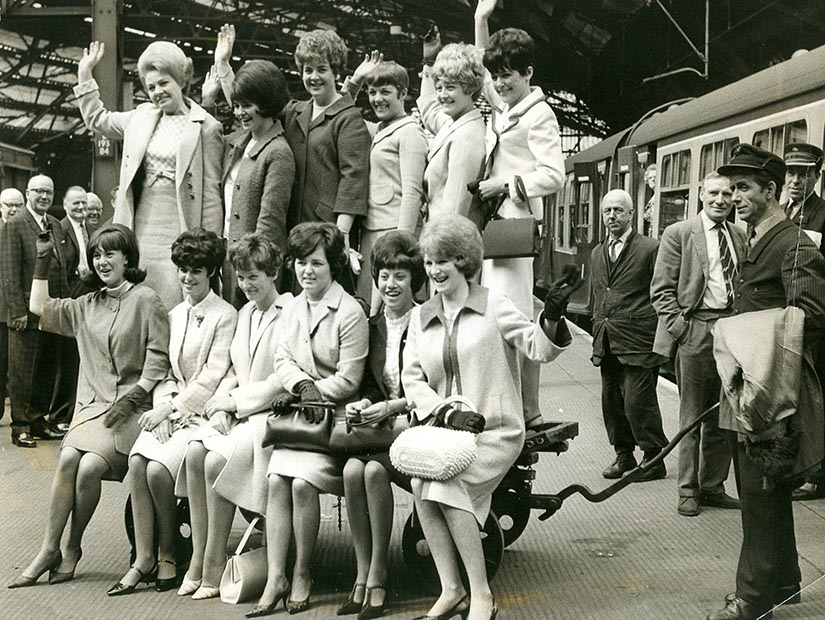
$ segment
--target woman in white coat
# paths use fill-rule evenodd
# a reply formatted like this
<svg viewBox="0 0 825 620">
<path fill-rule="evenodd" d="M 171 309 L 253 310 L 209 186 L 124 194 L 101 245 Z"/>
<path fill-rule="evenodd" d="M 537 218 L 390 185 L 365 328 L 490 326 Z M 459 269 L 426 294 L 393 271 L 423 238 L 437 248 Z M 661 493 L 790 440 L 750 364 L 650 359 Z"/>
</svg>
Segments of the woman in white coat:
<svg viewBox="0 0 825 620">
<path fill-rule="evenodd" d="M 237 328 L 230 347 L 231 367 L 212 398 L 204 406 L 204 415 L 210 420 L 192 435 L 177 482 L 176 493 L 189 499 L 193 549 L 189 567 L 178 592 L 180 596 L 190 595 L 197 600 L 218 596 L 220 580 L 226 561 L 226 547 L 236 506 L 265 516 L 267 497 L 267 470 L 272 450 L 261 445 L 271 402 L 287 395 L 274 371 L 273 365 L 284 306 L 293 299 L 291 293 L 279 293 L 276 286 L 282 263 L 282 252 L 263 232 L 246 233 L 229 247 L 229 257 L 239 288 L 249 300 L 239 312 Z"/>
<path fill-rule="evenodd" d="M 93 41 L 78 63 L 78 85 L 73 89 L 85 124 L 91 130 L 123 143 L 118 192 L 115 199 L 113 221 L 134 230 L 147 273 L 146 284 L 158 293 L 169 311 L 182 300 L 175 267 L 170 262 L 170 246 L 181 232 L 200 227 L 222 235 L 223 211 L 221 192 L 221 164 L 223 152 L 222 128 L 219 122 L 184 94 L 192 77 L 192 61 L 172 42 L 157 41 L 150 44 L 138 59 L 138 74 L 151 101 L 126 112 L 110 112 L 103 106 L 92 70 L 104 56 L 104 44 Z"/>
<path fill-rule="evenodd" d="M 418 421 L 428 420 L 438 405 L 448 396 L 460 394 L 476 404 L 477 413 L 452 409 L 439 421 L 450 428 L 479 432 L 477 458 L 466 470 L 446 481 L 412 480 L 416 508 L 440 577 L 443 592 L 425 617 L 445 618 L 469 614 L 470 620 L 490 620 L 498 613 L 488 584 L 478 526 L 487 519 L 494 490 L 522 451 L 525 429 L 522 413 L 519 369 L 524 357 L 540 363 L 553 360 L 572 340 L 561 315 L 566 297 L 553 288 L 542 316 L 534 323 L 506 297 L 471 282 L 481 267 L 483 250 L 479 231 L 471 221 L 461 216 L 444 216 L 425 224 L 420 241 L 430 284 L 436 296 L 413 310 L 404 355 L 402 381 L 408 401 Z M 459 574 L 456 551 L 467 573 L 468 596 Z"/>
<path fill-rule="evenodd" d="M 134 519 L 136 557 L 132 566 L 120 581 L 107 592 L 109 596 L 118 596 L 134 592 L 139 582 L 156 568 L 155 590 L 164 591 L 174 588 L 177 581 L 175 546 L 177 533 L 175 483 L 190 436 L 203 421 L 203 406 L 212 395 L 229 368 L 229 347 L 236 327 L 237 311 L 211 290 L 208 284 L 223 263 L 225 252 L 222 240 L 213 232 L 199 228 L 181 234 L 172 246 L 172 260 L 177 269 L 185 299 L 169 312 L 170 336 L 169 344 L 171 371 L 167 379 L 153 390 L 153 408 L 142 415 L 139 421 L 142 431 L 132 448 L 129 461 L 130 492 Z M 157 533 L 157 556 L 154 550 Z"/>
</svg>

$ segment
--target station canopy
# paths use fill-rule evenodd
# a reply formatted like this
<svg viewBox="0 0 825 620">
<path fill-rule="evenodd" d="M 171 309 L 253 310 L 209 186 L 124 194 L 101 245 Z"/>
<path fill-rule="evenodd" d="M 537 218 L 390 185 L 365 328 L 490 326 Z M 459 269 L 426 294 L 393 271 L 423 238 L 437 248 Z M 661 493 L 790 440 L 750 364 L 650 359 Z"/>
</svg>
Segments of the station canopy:
<svg viewBox="0 0 825 620">
<path fill-rule="evenodd" d="M 534 81 L 548 92 L 571 151 L 631 124 L 652 108 L 674 100 L 701 95 L 789 57 L 797 50 L 825 45 L 825 3 L 820 0 L 616 0 L 502 0 L 491 22 L 491 31 L 507 26 L 525 28 L 535 39 L 539 48 Z M 192 57 L 195 67 L 195 93 L 210 64 L 218 29 L 227 22 L 236 26 L 235 65 L 252 57 L 272 60 L 286 72 L 294 95 L 303 91 L 291 56 L 300 34 L 315 28 L 334 28 L 350 47 L 349 70 L 353 69 L 368 50 L 376 49 L 410 69 L 420 66 L 420 39 L 434 22 L 441 28 L 445 42 L 472 41 L 474 0 L 125 0 L 96 0 L 121 8 L 123 79 L 132 84 L 135 102 L 145 98 L 135 71 L 135 60 L 148 43 L 159 38 L 175 41 Z M 0 0 L 0 141 L 31 149 L 86 131 L 72 97 L 77 61 L 91 37 L 91 5 L 77 0 Z M 417 94 L 416 71 L 411 71 L 411 96 Z"/>
</svg>

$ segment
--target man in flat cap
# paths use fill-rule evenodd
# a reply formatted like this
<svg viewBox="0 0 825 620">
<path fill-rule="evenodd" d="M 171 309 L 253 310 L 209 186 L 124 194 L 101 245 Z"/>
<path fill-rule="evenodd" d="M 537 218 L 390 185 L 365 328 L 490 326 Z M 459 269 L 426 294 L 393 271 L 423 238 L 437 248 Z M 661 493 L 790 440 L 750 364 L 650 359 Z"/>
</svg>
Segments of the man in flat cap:
<svg viewBox="0 0 825 620">
<path fill-rule="evenodd" d="M 805 143 L 793 143 L 786 146 L 784 160 L 787 168 L 785 178 L 785 192 L 789 200 L 782 205 L 789 219 L 804 230 L 825 256 L 825 201 L 816 193 L 815 188 L 820 178 L 824 152 L 817 146 Z M 804 484 L 792 494 L 794 500 L 809 500 L 825 497 L 825 463 L 819 470 L 806 476 Z M 825 338 L 823 338 L 817 353 L 817 370 L 821 379 L 825 377 Z"/>
<path fill-rule="evenodd" d="M 769 616 L 773 606 L 786 600 L 788 605 L 799 601 L 799 583 L 801 578 L 796 547 L 791 494 L 802 474 L 823 459 L 823 411 L 822 392 L 813 367 L 813 357 L 825 318 L 825 260 L 811 240 L 804 234 L 798 242 L 798 227 L 788 220 L 778 201 L 787 168 L 781 158 L 747 143 L 734 148 L 730 162 L 719 168 L 719 173 L 730 178 L 733 191 L 732 202 L 740 217 L 748 226 L 748 248 L 735 280 L 733 316 L 774 308 L 798 306 L 805 314 L 802 373 L 798 407 L 794 414 L 776 423 L 776 437 L 767 441 L 788 446 L 787 474 L 770 474 L 765 462 L 755 460 L 756 448 L 748 440 L 727 399 L 723 395 L 720 406 L 719 427 L 728 430 L 742 512 L 743 540 L 738 563 L 735 594 L 729 595 L 724 608 L 708 616 L 708 620 L 753 620 Z"/>
</svg>

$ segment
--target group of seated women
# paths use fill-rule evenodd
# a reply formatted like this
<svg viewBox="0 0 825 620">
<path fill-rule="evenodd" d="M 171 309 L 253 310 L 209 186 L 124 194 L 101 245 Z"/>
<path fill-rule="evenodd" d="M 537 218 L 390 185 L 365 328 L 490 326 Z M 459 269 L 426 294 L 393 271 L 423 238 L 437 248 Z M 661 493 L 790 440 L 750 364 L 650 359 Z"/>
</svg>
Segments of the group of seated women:
<svg viewBox="0 0 825 620">
<path fill-rule="evenodd" d="M 224 260 L 224 247 L 215 234 L 200 228 L 180 234 L 171 249 L 184 299 L 166 315 L 156 294 L 146 287 L 135 235 L 117 223 L 97 229 L 89 243 L 90 284 L 98 290 L 77 299 L 50 299 L 45 275 L 52 253 L 51 242 L 40 241 L 29 309 L 41 317 L 40 328 L 76 338 L 81 358 L 77 411 L 63 443 L 53 484 L 44 540 L 38 554 L 9 587 L 29 587 L 47 572 L 51 585 L 72 580 L 82 555 L 82 536 L 100 498 L 101 479 L 128 480 L 133 508 L 136 558 L 108 595 L 128 595 L 146 581 L 196 600 L 217 597 L 236 506 L 266 517 L 267 579 L 264 591 L 248 617 L 272 614 L 281 602 L 293 614 L 310 608 L 312 558 L 320 523 L 319 494 L 345 495 L 357 566 L 353 589 L 337 614 L 358 614 L 359 619 L 379 617 L 389 603 L 387 564 L 393 513 L 392 481 L 412 494 L 441 579 L 442 594 L 424 617 L 489 619 L 497 612 L 487 579 L 478 527 L 487 518 L 492 493 L 522 449 L 525 427 L 521 409 L 519 369 L 522 360 L 550 361 L 571 342 L 563 318 L 564 294 L 550 295 L 538 321 L 531 321 L 507 298 L 475 284 L 484 252 L 477 226 L 462 216 L 448 215 L 426 223 L 419 242 L 409 231 L 392 231 L 378 239 L 372 251 L 372 275 L 383 304 L 371 318 L 338 281 L 347 264 L 347 249 L 342 232 L 330 223 L 303 223 L 289 233 L 286 252 L 302 291 L 295 297 L 275 287 L 283 259 L 279 248 L 260 233 L 248 233 L 229 247 L 229 260 L 247 302 L 238 313 L 209 288 Z M 294 403 L 307 417 L 315 416 L 314 402 L 334 403 L 335 417 L 370 422 L 391 411 L 411 416 L 413 424 L 427 422 L 443 398 L 460 393 L 475 402 L 478 412 L 452 411 L 440 422 L 449 427 L 478 433 L 479 457 L 463 472 L 444 482 L 407 478 L 392 466 L 385 451 L 351 456 L 264 445 L 263 435 L 272 403 Z M 175 553 L 175 506 L 177 497 L 189 497 L 193 553 L 180 581 Z M 414 300 L 426 277 L 434 295 L 419 306 Z M 467 575 L 468 592 L 459 575 L 459 557 Z M 294 540 L 294 564 L 286 563 Z M 61 546 L 61 538 L 70 520 L 69 535 Z"/>
</svg>

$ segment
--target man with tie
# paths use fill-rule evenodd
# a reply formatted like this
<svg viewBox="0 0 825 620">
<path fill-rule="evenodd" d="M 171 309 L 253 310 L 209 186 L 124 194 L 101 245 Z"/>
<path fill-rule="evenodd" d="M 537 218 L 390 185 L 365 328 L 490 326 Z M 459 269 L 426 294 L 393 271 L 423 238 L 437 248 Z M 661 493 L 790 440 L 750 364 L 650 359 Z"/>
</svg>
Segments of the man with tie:
<svg viewBox="0 0 825 620">
<path fill-rule="evenodd" d="M 6 323 L 6 306 L 1 283 L 0 284 L 0 420 L 5 414 L 5 400 L 7 392 L 8 364 L 8 327 Z M 11 217 L 25 207 L 25 200 L 22 192 L 15 188 L 5 188 L 0 193 L 0 248 L 2 248 L 2 235 L 5 222 Z"/>
<path fill-rule="evenodd" d="M 705 411 L 719 402 L 721 383 L 714 361 L 712 328 L 718 319 L 732 313 L 733 288 L 737 265 L 745 253 L 746 235 L 741 228 L 726 221 L 732 208 L 730 180 L 714 171 L 704 178 L 700 192 L 702 211 L 690 219 L 670 225 L 663 232 L 651 286 L 652 303 L 659 317 L 653 351 L 667 357 L 673 357 L 680 398 L 680 428 L 687 428 Z M 727 508 L 739 508 L 739 502 L 725 493 L 724 483 L 728 477 L 731 459 L 726 434 L 718 428 L 718 411 L 704 421 L 701 426 L 685 436 L 679 445 L 678 499 L 677 512 L 683 516 L 699 515 L 700 505 Z"/>
<path fill-rule="evenodd" d="M 602 472 L 605 478 L 617 478 L 636 467 L 634 448 L 639 445 L 644 455 L 643 464 L 656 456 L 667 443 L 662 427 L 662 421 L 656 391 L 659 364 L 665 359 L 651 350 L 658 318 L 650 300 L 650 286 L 659 242 L 636 232 L 630 227 L 634 211 L 631 196 L 623 190 L 612 190 L 605 195 L 601 204 L 604 225 L 608 233 L 605 239 L 593 249 L 591 260 L 591 289 L 590 293 L 593 327 L 593 364 L 600 367 L 602 386 L 601 402 L 604 421 L 609 440 L 616 453 L 616 459 Z M 644 481 L 665 478 L 666 465 L 662 462 L 647 471 L 639 480 Z"/>
<path fill-rule="evenodd" d="M 774 308 L 797 307 L 804 312 L 803 352 L 797 410 L 770 426 L 771 435 L 754 437 L 746 432 L 728 399 L 723 397 L 720 404 L 719 427 L 728 431 L 742 513 L 743 538 L 736 575 L 736 593 L 726 596 L 724 608 L 708 616 L 708 620 L 752 620 L 770 616 L 773 605 L 799 603 L 801 575 L 796 547 L 791 493 L 801 474 L 823 459 L 823 409 L 822 390 L 813 368 L 813 358 L 825 320 L 825 260 L 812 241 L 788 220 L 778 200 L 786 174 L 785 163 L 774 154 L 749 144 L 741 144 L 733 149 L 730 162 L 719 169 L 720 174 L 730 177 L 733 191 L 732 201 L 740 218 L 748 224 L 747 255 L 740 260 L 735 281 L 731 331 L 736 331 L 736 316 Z M 782 389 L 784 378 L 776 376 L 777 386 L 766 386 L 764 393 Z M 784 474 L 772 473 L 775 462 L 782 462 Z"/>
<path fill-rule="evenodd" d="M 51 407 L 56 367 L 60 346 L 53 334 L 38 331 L 38 317 L 28 312 L 29 295 L 37 255 L 36 242 L 39 234 L 50 229 L 58 248 L 63 240 L 59 220 L 46 213 L 53 202 L 54 190 L 52 179 L 44 175 L 35 175 L 27 183 L 25 208 L 5 224 L 2 247 L 0 251 L 0 279 L 6 302 L 6 315 L 9 332 L 9 385 L 12 422 L 11 427 L 13 443 L 19 447 L 36 447 L 35 437 L 50 439 L 60 438 L 63 434 L 48 426 L 46 419 Z M 49 294 L 53 297 L 65 296 L 68 290 L 65 270 L 59 251 L 48 272 Z"/>
<path fill-rule="evenodd" d="M 85 189 L 79 186 L 72 186 L 65 191 L 63 202 L 63 207 L 66 215 L 60 222 L 65 241 L 61 248 L 65 261 L 71 297 L 75 298 L 86 292 L 87 288 L 82 281 L 82 277 L 90 271 L 86 254 L 86 248 L 89 236 L 86 224 L 87 202 L 87 193 Z"/>
</svg>

